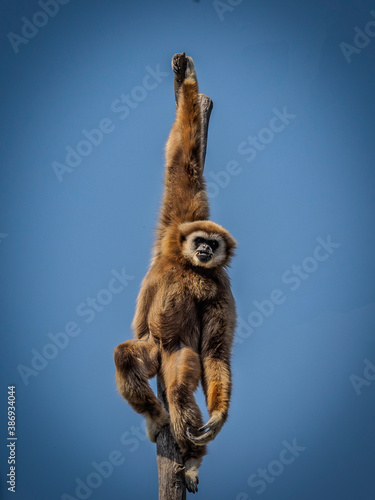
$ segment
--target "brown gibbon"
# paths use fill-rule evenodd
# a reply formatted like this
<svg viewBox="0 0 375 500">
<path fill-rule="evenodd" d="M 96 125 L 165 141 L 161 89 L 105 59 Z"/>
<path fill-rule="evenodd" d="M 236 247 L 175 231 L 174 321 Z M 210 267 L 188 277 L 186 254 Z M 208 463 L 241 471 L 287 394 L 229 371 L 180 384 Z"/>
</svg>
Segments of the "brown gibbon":
<svg viewBox="0 0 375 500">
<path fill-rule="evenodd" d="M 176 117 L 166 145 L 165 186 L 151 265 L 141 285 L 132 326 L 136 338 L 118 345 L 114 351 L 117 389 L 136 412 L 145 416 L 147 435 L 154 443 L 161 428 L 168 423 L 181 452 L 184 463 L 186 486 L 191 493 L 197 491 L 198 471 L 208 442 L 215 438 L 227 419 L 231 390 L 230 356 L 236 320 L 235 304 L 226 270 L 237 243 L 224 228 L 209 220 L 209 205 L 203 176 L 202 135 L 201 112 L 196 74 L 192 58 L 182 53 L 173 56 L 172 67 L 175 74 Z M 148 380 L 156 375 L 160 377 L 165 389 L 169 408 L 166 410 L 149 385 Z M 210 418 L 204 426 L 201 413 L 193 394 L 201 380 Z"/>
</svg>

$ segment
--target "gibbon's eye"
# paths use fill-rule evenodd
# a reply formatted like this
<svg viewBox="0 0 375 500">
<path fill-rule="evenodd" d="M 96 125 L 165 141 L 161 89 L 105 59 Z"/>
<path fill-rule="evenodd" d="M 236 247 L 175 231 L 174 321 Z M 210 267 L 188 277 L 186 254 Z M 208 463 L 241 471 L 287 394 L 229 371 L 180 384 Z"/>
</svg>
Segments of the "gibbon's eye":
<svg viewBox="0 0 375 500">
<path fill-rule="evenodd" d="M 195 245 L 198 246 L 203 243 L 205 243 L 206 240 L 205 239 L 201 237 L 197 237 L 194 241 Z"/>
<path fill-rule="evenodd" d="M 209 244 L 211 247 L 214 252 L 217 248 L 218 248 L 219 244 L 217 240 L 211 240 L 210 239 Z"/>
</svg>

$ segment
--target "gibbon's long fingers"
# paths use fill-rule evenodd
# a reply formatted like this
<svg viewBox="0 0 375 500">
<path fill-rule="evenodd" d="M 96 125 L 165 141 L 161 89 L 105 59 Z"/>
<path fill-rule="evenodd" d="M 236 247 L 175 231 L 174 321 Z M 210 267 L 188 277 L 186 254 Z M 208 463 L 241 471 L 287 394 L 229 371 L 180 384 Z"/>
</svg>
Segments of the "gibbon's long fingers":
<svg viewBox="0 0 375 500">
<path fill-rule="evenodd" d="M 188 428 L 187 433 L 187 435 L 190 441 L 194 444 L 198 446 L 202 446 L 208 443 L 213 440 L 216 436 L 217 432 L 212 429 L 211 429 L 204 434 L 203 434 L 199 436 L 193 436 Z"/>
<path fill-rule="evenodd" d="M 172 58 L 172 67 L 173 71 L 177 77 L 181 80 L 183 80 L 185 76 L 186 67 L 187 63 L 187 60 L 185 52 L 181 52 L 183 53 L 176 53 Z"/>
<path fill-rule="evenodd" d="M 174 82 L 174 87 L 176 107 L 178 105 L 179 95 L 179 91 L 182 84 L 185 78 L 186 69 L 187 65 L 187 60 L 186 56 L 184 52 L 178 53 L 173 55 L 172 62 L 172 68 L 175 75 Z"/>
<path fill-rule="evenodd" d="M 214 439 L 219 432 L 223 424 L 222 420 L 218 416 L 214 415 L 215 416 L 211 417 L 207 423 L 199 429 L 200 435 L 194 436 L 188 427 L 187 431 L 187 435 L 190 441 L 197 445 L 205 445 L 210 441 Z"/>
<path fill-rule="evenodd" d="M 172 68 L 175 75 L 174 82 L 174 88 L 175 94 L 176 106 L 178 106 L 179 98 L 179 91 L 185 79 L 189 78 L 193 81 L 197 81 L 196 73 L 193 60 L 190 56 L 186 56 L 185 52 L 174 54 L 172 61 Z"/>
</svg>

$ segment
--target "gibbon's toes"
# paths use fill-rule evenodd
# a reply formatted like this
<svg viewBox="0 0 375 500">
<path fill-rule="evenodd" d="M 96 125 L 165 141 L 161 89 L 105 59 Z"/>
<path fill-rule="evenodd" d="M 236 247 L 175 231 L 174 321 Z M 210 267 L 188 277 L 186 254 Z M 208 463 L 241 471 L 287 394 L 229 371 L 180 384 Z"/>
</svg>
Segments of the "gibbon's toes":
<svg viewBox="0 0 375 500">
<path fill-rule="evenodd" d="M 197 475 L 196 479 L 195 476 L 191 473 L 186 473 L 185 476 L 185 483 L 187 488 L 189 492 L 195 494 L 197 491 L 198 493 L 198 486 L 199 480 Z"/>
<path fill-rule="evenodd" d="M 222 420 L 218 416 L 213 416 L 207 423 L 198 430 L 199 435 L 193 435 L 188 427 L 187 432 L 187 437 L 193 444 L 198 445 L 204 445 L 213 440 L 219 432 L 223 424 Z"/>
<path fill-rule="evenodd" d="M 186 56 L 184 52 L 180 53 L 175 53 L 172 59 L 172 67 L 174 74 L 175 72 L 176 77 L 182 80 L 185 78 L 185 74 L 186 70 L 187 62 Z"/>
<path fill-rule="evenodd" d="M 198 492 L 199 475 L 199 471 L 198 467 L 199 467 L 201 461 L 197 461 L 193 460 L 192 461 L 188 461 L 185 466 L 185 483 L 187 488 L 190 493 L 194 493 Z"/>
</svg>

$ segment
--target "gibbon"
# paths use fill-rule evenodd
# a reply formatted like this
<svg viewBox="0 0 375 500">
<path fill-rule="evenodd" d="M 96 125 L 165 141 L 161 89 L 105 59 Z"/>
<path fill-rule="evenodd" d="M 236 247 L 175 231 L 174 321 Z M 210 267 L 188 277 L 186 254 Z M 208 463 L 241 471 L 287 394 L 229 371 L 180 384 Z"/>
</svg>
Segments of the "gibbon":
<svg viewBox="0 0 375 500">
<path fill-rule="evenodd" d="M 136 338 L 118 345 L 114 352 L 117 389 L 137 413 L 145 415 L 147 435 L 152 442 L 156 442 L 157 434 L 163 426 L 169 424 L 184 461 L 186 486 L 191 493 L 197 491 L 198 470 L 206 450 L 206 443 L 215 438 L 227 419 L 231 390 L 230 356 L 236 320 L 235 304 L 226 270 L 237 243 L 224 228 L 209 220 L 209 207 L 203 175 L 201 112 L 196 74 L 192 58 L 182 53 L 173 56 L 172 67 L 175 74 L 176 117 L 166 145 L 165 187 L 151 264 L 141 286 L 132 327 Z M 158 374 L 165 388 L 169 408 L 168 412 L 149 386 L 148 380 Z M 204 426 L 202 416 L 193 394 L 201 380 L 210 418 Z"/>
</svg>

